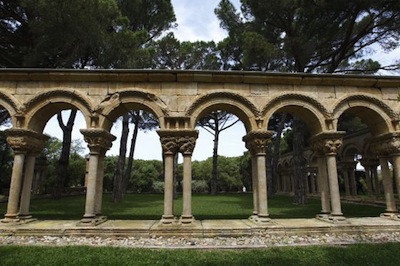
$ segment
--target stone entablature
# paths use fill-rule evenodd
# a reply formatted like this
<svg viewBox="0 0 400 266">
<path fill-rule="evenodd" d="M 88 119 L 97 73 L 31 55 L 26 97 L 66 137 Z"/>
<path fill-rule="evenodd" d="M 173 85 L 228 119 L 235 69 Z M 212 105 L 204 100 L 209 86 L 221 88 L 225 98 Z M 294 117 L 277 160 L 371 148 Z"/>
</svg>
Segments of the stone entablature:
<svg viewBox="0 0 400 266">
<path fill-rule="evenodd" d="M 14 127 L 27 128 L 40 133 L 48 119 L 60 109 L 71 108 L 79 109 L 86 120 L 87 128 L 103 128 L 109 131 L 115 119 L 127 109 L 141 109 L 152 111 L 160 120 L 161 129 L 193 129 L 196 122 L 201 116 L 211 110 L 222 109 L 232 112 L 242 120 L 248 132 L 266 128 L 270 117 L 276 112 L 288 111 L 296 114 L 306 121 L 313 135 L 322 132 L 336 130 L 337 118 L 345 111 L 351 108 L 360 112 L 361 118 L 368 118 L 374 135 L 399 130 L 399 107 L 400 77 L 325 75 L 224 71 L 172 71 L 150 70 L 61 70 L 1 69 L 0 74 L 0 105 L 7 109 L 12 116 Z"/>
</svg>

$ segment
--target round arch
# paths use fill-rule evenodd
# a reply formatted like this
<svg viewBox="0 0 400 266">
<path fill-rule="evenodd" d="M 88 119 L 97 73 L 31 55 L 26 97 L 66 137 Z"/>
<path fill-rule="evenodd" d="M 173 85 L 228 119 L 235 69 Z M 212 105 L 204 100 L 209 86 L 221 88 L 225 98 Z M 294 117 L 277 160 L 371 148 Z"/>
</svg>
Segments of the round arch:
<svg viewBox="0 0 400 266">
<path fill-rule="evenodd" d="M 100 127 L 106 130 L 110 130 L 115 120 L 122 115 L 131 110 L 142 110 L 150 112 L 156 116 L 159 121 L 160 125 L 160 129 L 164 129 L 165 127 L 163 116 L 164 117 L 168 115 L 166 105 L 159 99 L 153 94 L 143 92 L 139 91 L 122 91 L 116 93 L 105 99 L 102 102 L 96 109 L 100 115 L 99 122 Z"/>
<path fill-rule="evenodd" d="M 76 91 L 68 90 L 55 90 L 43 93 L 36 96 L 24 105 L 25 117 L 25 127 L 36 132 L 42 132 L 49 119 L 60 111 L 70 109 L 76 109 L 82 112 L 87 127 L 90 127 L 90 119 L 93 108 L 92 108 L 90 100 L 83 95 Z"/>
<path fill-rule="evenodd" d="M 12 123 L 14 127 L 15 125 L 15 114 L 19 112 L 17 111 L 21 108 L 18 107 L 19 105 L 18 101 L 11 95 L 5 92 L 1 92 L 0 90 L 0 106 L 4 108 L 9 114 L 12 119 Z"/>
<path fill-rule="evenodd" d="M 259 115 L 258 109 L 248 100 L 244 97 L 240 95 L 232 93 L 224 92 L 215 92 L 203 96 L 199 98 L 191 104 L 186 113 L 186 115 L 191 117 L 191 126 L 194 128 L 198 120 L 205 115 L 213 111 L 220 110 L 226 111 L 231 113 L 237 116 L 243 123 L 247 132 L 257 129 L 256 119 Z"/>
<path fill-rule="evenodd" d="M 357 154 L 361 154 L 362 150 L 356 144 L 352 143 L 348 143 L 348 144 L 344 146 L 341 150 L 340 157 L 343 161 L 349 161 L 354 160 L 354 155 Z"/>
<path fill-rule="evenodd" d="M 373 135 L 378 135 L 390 132 L 395 130 L 391 121 L 399 119 L 397 114 L 387 105 L 378 99 L 370 96 L 364 95 L 352 95 L 338 101 L 333 110 L 334 124 L 334 128 L 337 129 L 339 117 L 345 112 L 349 112 L 354 114 L 360 118 L 368 127 L 372 134 Z"/>
<path fill-rule="evenodd" d="M 312 136 L 320 132 L 327 130 L 325 120 L 330 117 L 330 114 L 326 108 L 320 103 L 315 99 L 308 96 L 303 95 L 299 94 L 287 94 L 285 95 L 281 95 L 274 98 L 263 108 L 262 115 L 265 119 L 265 121 L 269 121 L 273 114 L 283 112 L 294 114 L 298 117 L 302 119 L 307 125 Z"/>
</svg>

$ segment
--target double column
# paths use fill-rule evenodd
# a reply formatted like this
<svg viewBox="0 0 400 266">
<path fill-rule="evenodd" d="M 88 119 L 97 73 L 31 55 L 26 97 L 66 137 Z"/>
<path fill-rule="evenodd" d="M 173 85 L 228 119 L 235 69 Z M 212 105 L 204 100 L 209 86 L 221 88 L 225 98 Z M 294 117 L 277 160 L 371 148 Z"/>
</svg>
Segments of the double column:
<svg viewBox="0 0 400 266">
<path fill-rule="evenodd" d="M 381 216 L 392 218 L 400 218 L 400 216 L 396 207 L 393 189 L 393 179 L 390 170 L 389 166 L 389 162 L 392 161 L 393 165 L 393 172 L 396 179 L 397 188 L 399 191 L 400 187 L 400 132 L 393 132 L 376 137 L 371 141 L 371 145 L 370 149 L 378 156 L 380 165 L 381 166 L 382 180 L 384 191 L 386 206 L 386 210 Z"/>
<path fill-rule="evenodd" d="M 81 219 L 81 223 L 91 225 L 96 224 L 105 219 L 101 214 L 103 187 L 104 165 L 104 158 L 106 151 L 110 149 L 112 145 L 112 142 L 117 138 L 105 130 L 96 128 L 80 129 L 84 137 L 85 142 L 87 142 L 90 153 L 88 168 L 88 174 L 86 192 L 85 212 L 83 218 Z"/>
<path fill-rule="evenodd" d="M 158 130 L 157 132 L 159 135 L 162 146 L 164 158 L 164 213 L 161 219 L 161 224 L 170 224 L 175 223 L 173 195 L 174 187 L 173 168 L 175 155 L 179 152 L 183 155 L 183 206 L 180 221 L 183 224 L 190 224 L 194 222 L 194 218 L 192 214 L 192 174 L 191 163 L 192 155 L 198 135 L 198 130 Z"/>
<path fill-rule="evenodd" d="M 311 139 L 311 147 L 318 157 L 318 169 L 321 199 L 322 210 L 321 215 L 328 218 L 333 221 L 340 221 L 345 219 L 341 210 L 340 195 L 338 181 L 336 157 L 337 151 L 342 145 L 343 132 L 325 132 L 318 134 Z M 330 206 L 328 205 L 330 200 Z"/>
<path fill-rule="evenodd" d="M 266 156 L 267 146 L 271 143 L 271 139 L 273 135 L 273 131 L 260 130 L 252 131 L 243 137 L 243 141 L 246 143 L 246 147 L 249 151 L 252 157 L 252 170 L 253 192 L 253 214 L 249 219 L 262 223 L 270 221 L 268 210 L 267 195 L 266 165 Z"/>
<path fill-rule="evenodd" d="M 14 152 L 14 160 L 11 179 L 7 210 L 7 211 L 2 222 L 10 222 L 27 221 L 32 218 L 29 211 L 34 170 L 36 155 L 42 151 L 49 137 L 29 130 L 19 129 L 6 129 L 7 141 Z"/>
</svg>

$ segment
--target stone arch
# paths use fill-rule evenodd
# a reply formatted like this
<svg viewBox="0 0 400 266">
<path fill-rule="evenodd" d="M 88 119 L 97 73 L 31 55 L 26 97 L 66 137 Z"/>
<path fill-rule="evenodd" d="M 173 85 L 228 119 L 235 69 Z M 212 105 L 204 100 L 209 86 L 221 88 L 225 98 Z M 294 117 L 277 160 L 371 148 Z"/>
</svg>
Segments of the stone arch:
<svg viewBox="0 0 400 266">
<path fill-rule="evenodd" d="M 333 110 L 334 124 L 334 128 L 337 129 L 339 116 L 340 117 L 344 112 L 348 111 L 355 114 L 366 124 L 373 135 L 378 135 L 382 134 L 396 130 L 396 124 L 399 119 L 399 115 L 394 112 L 388 105 L 378 99 L 371 96 L 365 95 L 350 95 L 338 101 L 335 105 Z"/>
<path fill-rule="evenodd" d="M 309 129 L 311 134 L 314 135 L 320 132 L 327 130 L 325 121 L 331 117 L 330 113 L 320 102 L 313 98 L 305 95 L 293 93 L 291 94 L 279 95 L 271 100 L 263 109 L 261 115 L 265 117 L 265 121 L 269 121 L 274 113 L 285 112 L 289 113 L 294 114 L 303 120 L 307 125 Z"/>
<path fill-rule="evenodd" d="M 82 94 L 74 90 L 54 90 L 45 92 L 38 95 L 26 102 L 23 107 L 23 111 L 25 115 L 25 120 L 24 127 L 37 132 L 42 132 L 47 122 L 52 116 L 60 111 L 68 109 L 76 109 L 82 112 L 83 116 L 84 116 L 87 127 L 90 127 L 90 118 L 92 115 L 93 109 L 91 105 L 91 101 Z"/>
<path fill-rule="evenodd" d="M 361 154 L 363 150 L 354 143 L 349 143 L 342 147 L 339 157 L 344 161 L 350 161 L 354 160 L 354 154 Z"/>
<path fill-rule="evenodd" d="M 256 120 L 259 116 L 259 111 L 249 100 L 242 96 L 238 94 L 227 92 L 215 92 L 202 96 L 194 101 L 186 111 L 186 115 L 192 117 L 191 126 L 194 128 L 197 121 L 199 119 L 204 115 L 212 111 L 218 110 L 222 110 L 227 111 L 237 116 L 243 123 L 247 132 L 257 129 L 257 125 Z"/>
<path fill-rule="evenodd" d="M 8 94 L 8 93 L 0 91 L 0 106 L 4 108 L 8 112 L 12 119 L 12 122 L 13 126 L 16 126 L 16 122 L 15 117 L 16 114 L 20 113 L 20 110 L 18 101 L 13 96 Z"/>
<path fill-rule="evenodd" d="M 105 99 L 96 107 L 96 111 L 99 115 L 99 126 L 109 131 L 117 118 L 125 113 L 130 110 L 135 110 L 141 109 L 152 113 L 158 118 L 160 125 L 160 129 L 165 128 L 163 116 L 164 117 L 168 115 L 167 107 L 157 96 L 153 94 L 140 91 L 120 91 L 122 92 L 117 92 L 111 95 Z"/>
</svg>

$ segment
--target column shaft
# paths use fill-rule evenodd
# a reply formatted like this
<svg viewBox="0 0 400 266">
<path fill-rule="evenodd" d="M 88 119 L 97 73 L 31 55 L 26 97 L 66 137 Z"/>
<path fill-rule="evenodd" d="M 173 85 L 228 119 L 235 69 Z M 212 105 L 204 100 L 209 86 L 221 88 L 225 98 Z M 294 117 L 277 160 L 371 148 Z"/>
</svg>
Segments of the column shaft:
<svg viewBox="0 0 400 266">
<path fill-rule="evenodd" d="M 327 173 L 326 160 L 324 156 L 320 156 L 319 158 L 318 156 L 318 180 L 319 188 L 321 199 L 321 205 L 322 209 L 321 210 L 321 214 L 329 214 L 331 211 L 330 204 L 329 191 L 328 178 Z"/>
<path fill-rule="evenodd" d="M 397 154 L 392 157 L 393 161 L 393 168 L 396 184 L 398 198 L 400 201 L 400 155 L 398 154 Z"/>
<path fill-rule="evenodd" d="M 164 173 L 165 171 L 164 190 L 164 213 L 162 217 L 162 222 L 165 223 L 172 223 L 174 219 L 173 208 L 173 165 L 174 155 L 172 154 L 165 154 L 165 166 Z"/>
<path fill-rule="evenodd" d="M 192 180 L 191 159 L 191 155 L 185 154 L 184 153 L 183 178 L 183 209 L 181 219 L 182 223 L 188 223 L 192 222 L 193 218 L 192 213 L 192 204 L 191 200 L 192 198 Z"/>
<path fill-rule="evenodd" d="M 259 154 L 257 156 L 257 162 L 258 190 L 259 195 L 258 208 L 258 217 L 260 221 L 268 221 L 269 219 L 267 199 L 267 187 L 266 176 L 265 159 L 265 155 Z"/>
<path fill-rule="evenodd" d="M 97 175 L 96 188 L 95 207 L 95 215 L 97 216 L 101 216 L 102 214 L 102 207 L 103 189 L 104 169 L 104 155 L 100 155 L 98 159 L 98 166 Z"/>
<path fill-rule="evenodd" d="M 82 222 L 91 222 L 91 221 L 95 216 L 95 203 L 96 197 L 97 179 L 99 160 L 99 154 L 97 153 L 91 153 L 90 156 L 89 161 L 88 182 L 86 192 L 85 213 L 83 217 Z"/>
<path fill-rule="evenodd" d="M 28 219 L 32 217 L 29 212 L 31 195 L 32 188 L 32 184 L 34 172 L 35 162 L 36 157 L 33 155 L 28 155 L 25 160 L 25 167 L 24 180 L 22 190 L 20 206 L 19 218 L 24 219 Z"/>
<path fill-rule="evenodd" d="M 383 180 L 384 191 L 386 204 L 386 213 L 396 213 L 397 211 L 395 204 L 394 196 L 393 192 L 392 179 L 387 159 L 383 157 L 380 157 L 379 160 L 380 161 Z"/>
<path fill-rule="evenodd" d="M 7 208 L 7 212 L 5 215 L 5 219 L 2 221 L 6 222 L 9 220 L 13 220 L 17 219 L 18 210 L 19 202 L 21 187 L 23 170 L 25 155 L 24 153 L 18 153 L 16 152 L 14 156 L 14 160 L 11 179 L 9 196 L 8 201 Z"/>
<path fill-rule="evenodd" d="M 343 214 L 341 210 L 340 195 L 339 189 L 337 172 L 336 163 L 336 155 L 329 154 L 326 159 L 327 161 L 327 168 L 329 177 L 330 200 L 331 198 L 331 215 L 334 216 L 342 216 Z"/>
<path fill-rule="evenodd" d="M 253 195 L 253 215 L 257 215 L 258 213 L 258 199 L 259 195 L 258 188 L 258 181 L 257 174 L 258 170 L 257 163 L 257 158 L 256 156 L 252 156 L 251 161 L 252 159 L 252 177 Z"/>
</svg>

